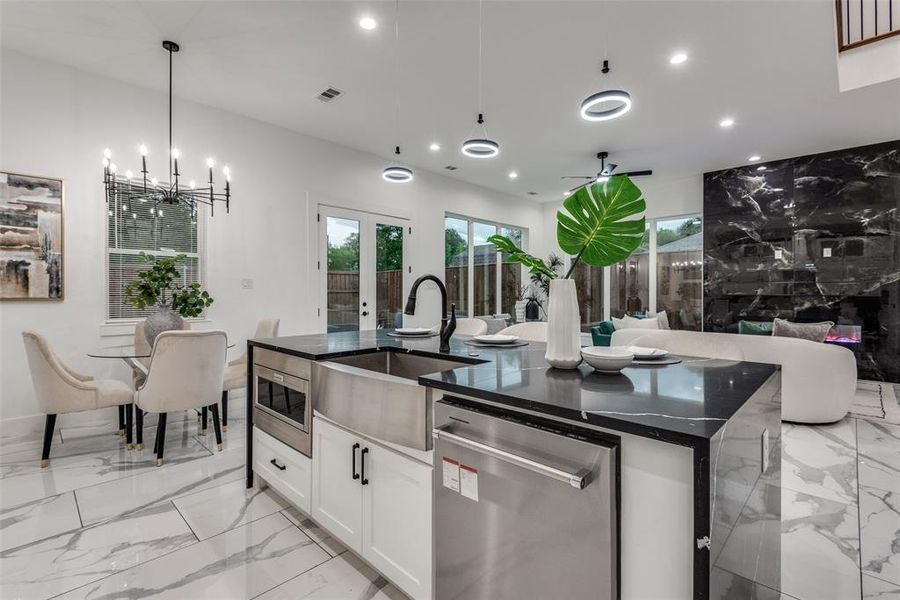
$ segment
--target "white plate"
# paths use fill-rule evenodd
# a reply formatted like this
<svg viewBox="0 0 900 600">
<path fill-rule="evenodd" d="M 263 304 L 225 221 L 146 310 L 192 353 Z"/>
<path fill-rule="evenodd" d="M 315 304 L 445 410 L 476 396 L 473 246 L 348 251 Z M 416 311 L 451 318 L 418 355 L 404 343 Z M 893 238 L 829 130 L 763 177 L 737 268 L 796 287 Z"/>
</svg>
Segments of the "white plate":
<svg viewBox="0 0 900 600">
<path fill-rule="evenodd" d="M 484 335 L 477 335 L 473 337 L 474 340 L 481 343 L 500 344 L 506 344 L 513 343 L 519 340 L 519 337 L 514 335 L 494 334 L 488 334 Z"/>
<path fill-rule="evenodd" d="M 668 355 L 668 351 L 663 349 L 644 347 L 631 346 L 626 349 L 634 354 L 634 359 L 643 360 L 661 358 Z"/>
<path fill-rule="evenodd" d="M 418 336 L 425 335 L 433 333 L 433 328 L 409 327 L 404 328 L 399 328 L 395 329 L 395 333 L 402 335 L 414 336 Z"/>
</svg>

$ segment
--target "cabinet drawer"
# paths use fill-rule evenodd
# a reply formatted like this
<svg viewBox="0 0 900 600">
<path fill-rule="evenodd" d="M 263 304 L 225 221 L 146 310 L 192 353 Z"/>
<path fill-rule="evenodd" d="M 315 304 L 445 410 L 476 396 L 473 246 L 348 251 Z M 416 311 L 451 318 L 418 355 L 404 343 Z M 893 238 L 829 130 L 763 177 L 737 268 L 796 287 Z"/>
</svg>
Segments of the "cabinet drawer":
<svg viewBox="0 0 900 600">
<path fill-rule="evenodd" d="M 264 432 L 254 427 L 253 438 L 254 472 L 298 508 L 308 514 L 311 509 L 310 495 L 311 481 L 311 460 L 307 457 Z"/>
</svg>

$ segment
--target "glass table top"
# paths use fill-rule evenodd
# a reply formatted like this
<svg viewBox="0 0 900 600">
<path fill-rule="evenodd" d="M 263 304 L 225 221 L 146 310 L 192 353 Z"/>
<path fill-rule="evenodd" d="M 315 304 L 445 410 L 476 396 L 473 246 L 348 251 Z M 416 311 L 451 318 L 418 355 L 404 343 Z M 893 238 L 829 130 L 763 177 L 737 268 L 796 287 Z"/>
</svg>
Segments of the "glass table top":
<svg viewBox="0 0 900 600">
<path fill-rule="evenodd" d="M 148 348 L 136 349 L 134 345 L 124 345 L 98 348 L 87 351 L 87 356 L 94 358 L 134 359 L 139 358 L 150 358 L 152 350 Z M 231 348 L 235 347 L 235 343 L 229 342 L 226 348 Z"/>
</svg>

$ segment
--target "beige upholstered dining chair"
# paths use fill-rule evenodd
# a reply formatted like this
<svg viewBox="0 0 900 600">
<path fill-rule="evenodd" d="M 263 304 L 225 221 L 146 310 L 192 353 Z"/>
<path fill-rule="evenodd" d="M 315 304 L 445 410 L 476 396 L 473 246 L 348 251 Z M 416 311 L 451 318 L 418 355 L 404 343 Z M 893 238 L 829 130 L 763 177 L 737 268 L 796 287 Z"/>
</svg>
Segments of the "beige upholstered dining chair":
<svg viewBox="0 0 900 600">
<path fill-rule="evenodd" d="M 201 330 L 197 331 L 165 331 L 156 338 L 144 384 L 135 392 L 134 399 L 137 410 L 137 443 L 140 449 L 143 445 L 142 432 L 144 412 L 159 413 L 156 442 L 157 466 L 162 465 L 163 459 L 167 413 L 208 406 L 212 412 L 218 450 L 222 450 L 222 443 L 217 401 L 222 388 L 225 365 L 227 340 L 225 332 L 218 330 Z"/>
<path fill-rule="evenodd" d="M 247 352 L 229 362 L 225 370 L 223 388 L 221 397 L 222 411 L 222 429 L 227 432 L 228 391 L 245 388 L 247 381 Z M 253 339 L 277 337 L 280 319 L 273 318 L 259 320 Z M 205 419 L 202 428 L 206 429 Z"/>
<path fill-rule="evenodd" d="M 526 341 L 547 342 L 547 336 L 548 326 L 547 322 L 526 322 L 512 325 L 498 332 L 498 334 L 509 335 L 514 335 Z"/>
<path fill-rule="evenodd" d="M 33 331 L 24 331 L 22 334 L 29 366 L 39 408 L 46 416 L 42 454 L 40 466 L 45 469 L 49 464 L 49 456 L 57 415 L 116 406 L 129 406 L 133 401 L 133 390 L 126 384 L 117 380 L 94 380 L 91 376 L 78 373 L 63 363 L 50 348 L 45 338 Z M 127 444 L 131 444 L 131 430 L 128 426 Z"/>
<path fill-rule="evenodd" d="M 145 320 L 140 320 L 135 326 L 133 343 L 136 353 L 147 355 L 146 357 L 139 357 L 132 360 L 140 364 L 134 365 L 132 376 L 134 389 L 137 389 L 143 385 L 146 372 L 149 367 L 150 361 L 149 356 L 152 350 L 150 345 L 145 336 Z M 119 407 L 119 434 L 124 435 L 125 419 L 125 414 L 124 407 Z M 191 326 L 189 321 L 183 321 L 182 330 L 190 330 Z"/>
<path fill-rule="evenodd" d="M 486 334 L 488 330 L 488 323 L 482 319 L 476 318 L 458 318 L 454 334 L 467 335 L 472 336 Z"/>
</svg>

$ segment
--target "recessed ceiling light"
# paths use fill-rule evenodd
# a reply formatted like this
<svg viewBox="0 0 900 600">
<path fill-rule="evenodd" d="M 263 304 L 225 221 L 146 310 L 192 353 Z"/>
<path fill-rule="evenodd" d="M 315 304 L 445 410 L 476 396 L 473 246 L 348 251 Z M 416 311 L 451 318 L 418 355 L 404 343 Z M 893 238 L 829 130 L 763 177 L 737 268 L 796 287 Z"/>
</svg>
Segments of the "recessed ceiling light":
<svg viewBox="0 0 900 600">
<path fill-rule="evenodd" d="M 757 167 L 756 171 L 764 171 L 768 168 L 764 165 Z"/>
<path fill-rule="evenodd" d="M 429 148 L 432 152 L 436 152 L 440 150 L 441 146 L 436 142 L 432 142 L 429 147 Z"/>
<path fill-rule="evenodd" d="M 723 119 L 719 122 L 720 127 L 726 128 L 730 127 L 734 125 L 734 119 L 729 117 Z"/>
<path fill-rule="evenodd" d="M 518 177 L 518 173 L 515 171 L 511 171 L 510 173 L 509 171 L 508 177 L 511 179 L 515 179 Z"/>
<path fill-rule="evenodd" d="M 751 162 L 755 162 L 761 160 L 761 157 L 758 155 L 751 155 L 748 160 Z"/>
<path fill-rule="evenodd" d="M 688 59 L 687 54 L 683 53 L 682 51 L 671 56 L 669 60 L 670 64 L 676 65 L 684 63 Z"/>
<path fill-rule="evenodd" d="M 361 18 L 359 22 L 359 26 L 365 30 L 372 30 L 377 27 L 377 23 L 374 18 L 367 16 L 362 18 Z"/>
</svg>

